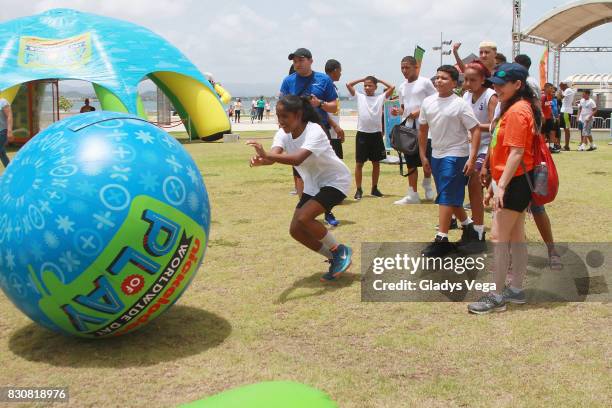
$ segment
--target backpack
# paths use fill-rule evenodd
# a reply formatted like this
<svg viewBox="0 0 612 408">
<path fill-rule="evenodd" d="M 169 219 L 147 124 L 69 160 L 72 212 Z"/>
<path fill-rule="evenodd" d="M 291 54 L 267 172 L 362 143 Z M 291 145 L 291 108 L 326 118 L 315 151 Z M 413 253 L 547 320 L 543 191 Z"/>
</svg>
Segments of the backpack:
<svg viewBox="0 0 612 408">
<path fill-rule="evenodd" d="M 418 132 L 416 128 L 416 122 L 415 120 L 413 128 L 405 126 L 407 118 L 404 121 L 392 128 L 390 135 L 390 141 L 391 145 L 398 153 L 400 160 L 400 173 L 402 176 L 407 176 L 416 170 L 416 169 L 405 175 L 403 173 L 403 157 L 402 153 L 408 156 L 412 156 L 419 155 Z"/>
<path fill-rule="evenodd" d="M 543 136 L 536 132 L 534 135 L 534 143 L 533 141 L 534 156 L 533 183 L 527 172 L 525 164 L 521 160 L 521 164 L 528 182 L 532 197 L 533 202 L 539 206 L 552 202 L 555 198 L 558 192 L 559 182 L 558 173 L 554 161 Z"/>
</svg>

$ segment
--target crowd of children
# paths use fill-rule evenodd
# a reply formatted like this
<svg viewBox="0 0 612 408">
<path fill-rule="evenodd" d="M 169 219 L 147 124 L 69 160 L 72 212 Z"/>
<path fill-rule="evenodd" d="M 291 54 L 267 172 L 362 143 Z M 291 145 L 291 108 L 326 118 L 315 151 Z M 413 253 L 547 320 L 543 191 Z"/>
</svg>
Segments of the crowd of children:
<svg viewBox="0 0 612 408">
<path fill-rule="evenodd" d="M 421 203 L 418 191 L 418 167 L 422 167 L 425 199 L 434 200 L 438 207 L 438 229 L 432 242 L 423 249 L 422 256 L 443 257 L 454 251 L 469 254 L 485 251 L 484 205 L 493 205 L 493 219 L 489 240 L 495 245 L 494 277 L 497 289 L 467 307 L 472 314 L 506 310 L 506 303 L 525 303 L 525 294 L 522 288 L 527 259 L 524 226 L 526 213 L 529 209 L 548 248 L 551 268 L 561 268 L 560 259 L 555 249 L 550 222 L 544 208 L 531 202 L 531 182 L 534 166 L 533 144 L 535 135 L 544 134 L 553 153 L 560 152 L 561 128 L 565 133 L 564 150 L 569 150 L 569 116 L 573 111 L 575 91 L 567 84 L 561 84 L 559 92 L 550 84 L 546 84 L 542 93 L 528 71 L 531 61 L 526 55 L 518 55 L 513 63 L 507 63 L 493 42 L 481 42 L 479 59 L 465 65 L 458 55 L 459 43 L 453 47 L 458 66 L 443 65 L 438 68 L 433 81 L 419 75 L 419 64 L 415 58 L 408 56 L 401 59 L 400 68 L 405 80 L 397 89 L 400 107 L 391 109 L 391 115 L 400 116 L 404 125 L 418 130 L 419 154 L 405 157 L 408 168 L 408 193 L 394 204 L 403 205 Z M 341 77 L 341 64 L 336 60 L 328 60 L 325 73 L 312 71 L 312 55 L 308 49 L 301 48 L 289 55 L 293 68 L 283 82 L 276 110 L 280 128 L 268 153 L 258 142 L 248 141 L 257 154 L 250 160 L 252 166 L 280 163 L 293 166 L 303 186 L 290 228 L 291 236 L 302 244 L 326 257 L 331 264 L 321 280 L 334 280 L 347 270 L 351 263 L 351 248 L 340 243 L 316 218 L 323 213 L 330 214 L 332 209 L 346 198 L 351 184 L 350 172 L 343 161 L 342 145 L 344 133 L 339 124 L 339 100 L 335 84 Z M 367 76 L 346 83 L 349 93 L 356 98 L 358 115 L 355 157 L 355 201 L 363 198 L 362 171 L 367 160 L 372 162 L 371 196 L 383 197 L 379 187 L 380 163 L 386 156 L 382 130 L 384 101 L 392 97 L 396 87 L 380 78 Z M 595 150 L 590 131 L 597 108 L 587 91 L 579 103 L 579 120 L 582 138 L 579 150 Z M 462 229 L 461 240 L 456 243 L 449 242 L 448 232 L 456 218 Z M 471 218 L 463 209 L 467 185 Z M 457 92 L 461 72 L 463 76 L 462 93 Z M 376 95 L 379 82 L 385 90 Z M 363 83 L 363 93 L 355 87 Z M 435 181 L 435 193 L 431 181 Z"/>
</svg>

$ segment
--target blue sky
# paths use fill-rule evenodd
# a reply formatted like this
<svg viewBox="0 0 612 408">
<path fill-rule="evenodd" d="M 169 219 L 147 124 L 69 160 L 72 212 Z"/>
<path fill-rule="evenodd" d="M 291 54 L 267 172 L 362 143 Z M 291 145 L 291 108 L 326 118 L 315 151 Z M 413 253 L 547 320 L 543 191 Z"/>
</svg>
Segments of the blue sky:
<svg viewBox="0 0 612 408">
<path fill-rule="evenodd" d="M 332 2 L 321 0 L 304 1 L 174 0 L 107 0 L 103 1 L 77 0 L 4 0 L 0 12 L 0 19 L 5 20 L 37 13 L 54 7 L 67 7 L 127 20 L 145 26 L 169 40 L 183 52 L 203 71 L 212 72 L 217 80 L 228 85 L 233 93 L 245 83 L 267 94 L 275 91 L 289 67 L 288 53 L 298 47 L 307 47 L 313 52 L 315 69 L 322 70 L 327 58 L 337 58 L 343 65 L 343 82 L 371 73 L 398 84 L 402 79 L 398 63 L 404 55 L 411 55 L 416 44 L 426 49 L 422 74 L 431 75 L 439 64 L 439 55 L 430 48 L 439 42 L 441 30 L 446 38 L 462 42 L 462 54 L 477 53 L 478 43 L 484 39 L 496 41 L 500 51 L 509 56 L 511 51 L 512 0 L 450 0 L 425 2 L 412 0 L 353 0 Z M 561 79 L 576 73 L 602 73 L 612 71 L 612 54 L 562 54 Z M 569 3 L 563 0 L 524 0 L 522 27 L 528 27 L 553 8 Z M 570 45 L 612 45 L 612 23 L 591 30 Z M 536 65 L 533 69 L 534 73 L 544 48 L 523 43 L 522 51 L 530 55 Z M 445 62 L 453 62 L 452 57 L 446 57 Z"/>
</svg>

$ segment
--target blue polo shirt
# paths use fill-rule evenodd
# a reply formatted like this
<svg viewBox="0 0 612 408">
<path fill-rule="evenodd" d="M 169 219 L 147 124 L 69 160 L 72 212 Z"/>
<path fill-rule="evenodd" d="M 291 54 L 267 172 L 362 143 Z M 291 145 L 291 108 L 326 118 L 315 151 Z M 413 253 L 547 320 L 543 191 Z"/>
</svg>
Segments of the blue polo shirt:
<svg viewBox="0 0 612 408">
<path fill-rule="evenodd" d="M 304 77 L 300 76 L 296 73 L 289 75 L 283 80 L 280 91 L 281 95 L 294 95 L 301 96 L 314 95 L 319 99 L 325 102 L 332 102 L 338 99 L 338 94 L 330 77 L 323 73 L 313 71 L 310 77 Z M 321 116 L 323 125 L 328 126 L 328 113 L 319 108 L 315 108 Z"/>
</svg>

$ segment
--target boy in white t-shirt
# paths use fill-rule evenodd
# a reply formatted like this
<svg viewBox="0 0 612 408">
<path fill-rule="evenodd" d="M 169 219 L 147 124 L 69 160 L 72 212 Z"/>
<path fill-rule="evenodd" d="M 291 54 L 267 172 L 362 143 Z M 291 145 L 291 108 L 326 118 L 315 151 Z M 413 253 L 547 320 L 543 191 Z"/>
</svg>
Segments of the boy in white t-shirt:
<svg viewBox="0 0 612 408">
<path fill-rule="evenodd" d="M 400 115 L 405 122 L 406 127 L 416 127 L 416 120 L 418 119 L 421 105 L 424 99 L 429 96 L 437 93 L 430 79 L 418 75 L 418 65 L 416 59 L 411 56 L 406 56 L 401 61 L 401 71 L 405 80 L 397 89 L 399 97 L 400 108 L 392 108 L 391 114 L 395 116 Z M 408 181 L 409 185 L 407 195 L 401 199 L 394 202 L 395 205 L 420 204 L 420 199 L 417 191 L 418 177 L 418 167 L 422 167 L 419 154 L 413 156 L 405 156 L 408 173 Z M 425 191 L 425 196 L 426 200 L 433 200 L 435 196 L 431 183 L 431 173 L 423 167 L 424 178 L 422 184 Z M 431 150 L 431 144 L 428 139 L 426 148 L 429 153 Z"/>
<path fill-rule="evenodd" d="M 328 113 L 328 120 L 330 127 L 329 131 L 330 135 L 330 142 L 337 156 L 341 159 L 343 159 L 343 151 L 342 144 L 344 143 L 345 137 L 344 130 L 339 126 L 340 114 L 340 97 L 337 100 L 337 110 L 333 113 Z M 342 72 L 342 68 L 340 62 L 334 59 L 329 59 L 325 65 L 325 73 L 331 78 L 337 93 L 337 89 L 335 82 L 339 82 Z"/>
<path fill-rule="evenodd" d="M 435 83 L 438 94 L 426 98 L 421 106 L 419 120 L 419 147 L 421 160 L 424 170 L 431 169 L 435 181 L 438 194 L 435 202 L 439 205 L 439 229 L 433 242 L 424 249 L 422 255 L 429 257 L 444 257 L 455 248 L 447 239 L 452 215 L 456 216 L 467 233 L 462 234 L 462 238 L 475 235 L 473 222 L 467 215 L 463 207 L 467 177 L 474 169 L 480 144 L 481 133 L 479 124 L 470 105 L 452 91 L 457 85 L 459 74 L 454 66 L 444 65 L 438 68 Z M 426 143 L 429 132 L 431 136 L 432 156 L 430 163 L 426 153 Z M 471 135 L 471 146 L 468 141 L 468 131 Z"/>
<path fill-rule="evenodd" d="M 373 170 L 372 175 L 372 183 L 371 194 L 376 197 L 382 197 L 383 195 L 378 188 L 378 183 L 380 172 L 380 161 L 385 159 L 386 153 L 382 132 L 382 118 L 384 101 L 392 94 L 395 88 L 387 82 L 378 79 L 373 76 L 367 76 L 364 78 L 355 80 L 346 84 L 349 93 L 353 96 L 357 96 L 358 120 L 356 139 L 356 166 L 355 170 L 356 192 L 354 196 L 355 200 L 360 200 L 363 194 L 362 187 L 362 174 L 364 163 L 369 160 L 372 161 Z M 385 92 L 379 95 L 375 95 L 378 82 L 382 83 L 386 88 Z M 355 90 L 354 86 L 363 81 L 364 94 Z"/>
<path fill-rule="evenodd" d="M 594 145 L 591 132 L 595 114 L 597 111 L 596 103 L 590 98 L 591 94 L 591 90 L 583 90 L 583 97 L 579 102 L 579 111 L 578 113 L 581 130 L 581 144 L 578 149 L 580 151 L 592 151 L 598 148 Z"/>
<path fill-rule="evenodd" d="M 570 118 L 573 113 L 574 103 L 573 103 L 576 92 L 576 90 L 572 89 L 570 84 L 563 82 L 559 84 L 562 95 L 562 104 L 560 118 L 560 128 L 564 129 L 565 143 L 564 148 L 565 152 L 570 150 L 569 144 L 570 138 L 570 131 L 571 127 Z"/>
</svg>

